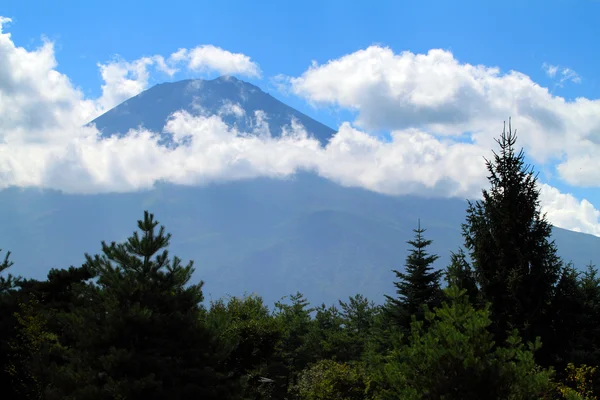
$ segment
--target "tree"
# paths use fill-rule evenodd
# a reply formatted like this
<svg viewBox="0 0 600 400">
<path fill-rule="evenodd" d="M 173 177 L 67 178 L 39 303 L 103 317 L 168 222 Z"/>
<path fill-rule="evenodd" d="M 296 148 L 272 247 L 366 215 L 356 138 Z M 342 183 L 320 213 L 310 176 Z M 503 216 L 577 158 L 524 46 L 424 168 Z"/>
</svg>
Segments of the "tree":
<svg viewBox="0 0 600 400">
<path fill-rule="evenodd" d="M 472 304 L 477 304 L 479 299 L 479 291 L 476 282 L 473 270 L 467 261 L 466 256 L 462 247 L 457 253 L 451 252 L 451 264 L 446 268 L 445 278 L 448 286 L 456 286 L 461 289 L 465 289 L 468 297 Z"/>
<path fill-rule="evenodd" d="M 510 123 L 507 133 L 506 126 L 497 142 L 500 148 L 500 153 L 493 152 L 493 161 L 486 160 L 490 189 L 481 191 L 484 199 L 469 203 L 466 220 L 462 227 L 465 244 L 473 264 L 476 280 L 484 300 L 491 303 L 493 330 L 498 340 L 503 340 L 513 328 L 518 329 L 525 340 L 532 341 L 544 330 L 543 326 L 548 324 L 549 301 L 554 293 L 554 288 L 559 278 L 562 266 L 555 244 L 550 238 L 552 227 L 540 210 L 539 193 L 537 186 L 537 177 L 529 166 L 525 165 L 523 151 L 515 152 L 516 137 Z"/>
<path fill-rule="evenodd" d="M 241 298 L 233 297 L 226 302 L 222 299 L 212 302 L 206 318 L 208 324 L 227 346 L 227 357 L 225 361 L 228 370 L 234 371 L 244 378 L 245 388 L 245 398 L 260 399 L 268 399 L 272 393 L 273 386 L 270 375 L 270 367 L 282 336 L 282 328 L 272 316 L 260 297 L 252 295 Z"/>
<path fill-rule="evenodd" d="M 538 399 L 551 390 L 552 371 L 540 368 L 535 364 L 533 352 L 539 348 L 539 343 L 524 345 L 514 330 L 504 344 L 497 347 L 489 330 L 491 322 L 489 308 L 475 309 L 466 296 L 466 291 L 451 285 L 445 293 L 448 300 L 433 312 L 426 311 L 427 327 L 414 317 L 407 346 L 401 340 L 388 357 L 385 367 L 385 374 L 380 395 L 384 399 L 461 399 Z"/>
<path fill-rule="evenodd" d="M 81 398 L 210 399 L 237 398 L 240 390 L 239 377 L 224 369 L 226 349 L 215 334 L 204 322 L 200 303 L 203 299 L 202 282 L 192 285 L 188 284 L 194 270 L 192 262 L 184 266 L 179 258 L 170 259 L 167 249 L 171 237 L 162 226 L 157 230 L 158 222 L 147 211 L 137 225 L 142 235 L 136 232 L 124 243 L 102 243 L 102 255 L 86 256 L 86 265 L 97 277 L 97 284 L 89 284 L 82 298 L 93 300 L 73 313 L 71 320 L 78 339 L 70 363 L 57 384 L 56 392 L 63 398 Z"/>
<path fill-rule="evenodd" d="M 549 317 L 550 322 L 541 333 L 544 338 L 545 348 L 552 350 L 542 352 L 544 359 L 538 360 L 547 365 L 552 365 L 559 371 L 564 370 L 569 362 L 577 359 L 576 352 L 583 349 L 585 353 L 591 352 L 591 347 L 580 348 L 579 344 L 582 340 L 583 325 L 587 312 L 584 305 L 584 298 L 580 282 L 579 273 L 570 264 L 565 266 L 555 287 L 554 294 L 549 304 Z M 589 359 L 578 360 L 586 363 Z"/>
<path fill-rule="evenodd" d="M 312 361 L 311 346 L 307 339 L 312 326 L 311 314 L 313 310 L 309 305 L 309 301 L 299 292 L 289 297 L 289 304 L 283 301 L 279 301 L 275 305 L 274 317 L 282 330 L 282 339 L 278 345 L 277 356 L 273 359 L 269 369 L 269 376 L 273 377 L 274 385 L 273 398 L 286 398 L 289 389 L 295 385 L 299 374 Z"/>
<path fill-rule="evenodd" d="M 306 344 L 311 355 L 311 361 L 317 361 L 325 359 L 336 360 L 345 360 L 347 355 L 346 351 L 348 338 L 344 329 L 344 318 L 338 308 L 334 305 L 327 307 L 324 303 L 315 309 L 315 314 L 306 337 Z"/>
<path fill-rule="evenodd" d="M 10 289 L 14 288 L 15 284 L 19 282 L 19 278 L 14 278 L 16 277 L 9 273 L 5 276 L 0 276 L 0 293 L 4 292 Z M 0 273 L 4 272 L 14 264 L 13 262 L 9 260 L 11 252 L 7 252 L 4 259 L 0 265 Z M 2 251 L 0 248 L 0 252 Z"/>
<path fill-rule="evenodd" d="M 440 279 L 443 271 L 434 271 L 431 265 L 440 257 L 428 254 L 426 249 L 433 242 L 422 237 L 425 230 L 420 227 L 420 220 L 418 227 L 415 231 L 415 238 L 407 242 L 412 247 L 406 260 L 406 272 L 402 273 L 396 270 L 392 270 L 398 279 L 395 283 L 397 298 L 386 295 L 388 312 L 401 328 L 408 328 L 413 314 L 421 321 L 424 315 L 423 304 L 432 307 L 440 303 L 441 298 Z"/>
</svg>

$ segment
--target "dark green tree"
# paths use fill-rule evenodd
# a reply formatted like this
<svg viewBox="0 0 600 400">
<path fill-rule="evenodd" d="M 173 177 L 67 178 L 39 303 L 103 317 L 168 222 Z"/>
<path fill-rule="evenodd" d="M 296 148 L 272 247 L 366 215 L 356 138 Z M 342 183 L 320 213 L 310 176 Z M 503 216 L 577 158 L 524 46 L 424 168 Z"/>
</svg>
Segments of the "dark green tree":
<svg viewBox="0 0 600 400">
<path fill-rule="evenodd" d="M 311 356 L 311 362 L 314 362 L 325 359 L 336 360 L 345 360 L 348 339 L 343 327 L 344 319 L 339 309 L 334 305 L 328 307 L 324 304 L 315 308 L 315 314 L 306 337 L 306 345 Z"/>
<path fill-rule="evenodd" d="M 374 325 L 377 309 L 376 305 L 365 297 L 359 294 L 349 298 L 347 302 L 339 300 L 343 327 L 343 342 L 338 350 L 337 356 L 337 360 L 343 362 L 360 360 L 364 352 L 372 333 L 372 329 Z"/>
<path fill-rule="evenodd" d="M 461 289 L 464 289 L 468 298 L 473 305 L 478 304 L 479 296 L 479 292 L 473 270 L 472 268 L 466 259 L 466 255 L 461 247 L 457 253 L 451 252 L 451 264 L 446 268 L 445 279 L 448 286 L 456 286 Z"/>
<path fill-rule="evenodd" d="M 577 364 L 600 365 L 600 277 L 595 266 L 591 264 L 587 266 L 587 268 L 579 277 L 579 290 L 577 293 L 582 309 L 580 314 L 579 329 L 574 333 L 576 337 L 576 341 L 571 358 Z"/>
<path fill-rule="evenodd" d="M 540 352 L 545 357 L 539 361 L 547 365 L 553 365 L 559 372 L 564 370 L 569 362 L 574 361 L 573 353 L 578 346 L 585 316 L 583 296 L 580 285 L 579 274 L 572 265 L 566 265 L 563 269 L 560 277 L 555 287 L 554 294 L 549 305 L 549 315 L 550 323 L 544 326 L 540 333 L 544 338 L 544 350 L 551 348 L 551 352 L 545 351 Z"/>
<path fill-rule="evenodd" d="M 267 399 L 272 398 L 273 386 L 270 368 L 282 337 L 282 327 L 273 317 L 260 297 L 253 295 L 240 298 L 232 297 L 226 302 L 222 299 L 212 302 L 206 318 L 208 324 L 227 346 L 227 357 L 225 361 L 228 370 L 234 371 L 243 378 L 245 398 L 257 399 Z"/>
<path fill-rule="evenodd" d="M 209 399 L 238 398 L 240 389 L 239 376 L 225 369 L 227 349 L 205 322 L 200 304 L 203 299 L 202 283 L 188 284 L 193 272 L 192 262 L 183 266 L 179 258 L 170 259 L 167 249 L 171 237 L 154 219 L 152 214 L 145 212 L 143 220 L 137 221 L 141 233 L 136 232 L 124 243 L 102 243 L 102 255 L 86 256 L 86 265 L 97 277 L 97 284 L 91 284 L 83 297 L 92 300 L 87 307 L 82 307 L 70 317 L 74 329 L 79 335 L 69 366 L 65 366 L 61 379 L 56 382 L 55 394 L 66 399 L 80 398 Z"/>
<path fill-rule="evenodd" d="M 525 164 L 523 151 L 515 152 L 516 137 L 509 122 L 508 133 L 506 126 L 497 142 L 500 148 L 500 153 L 493 152 L 494 160 L 486 160 L 490 188 L 482 192 L 483 200 L 469 203 L 466 220 L 462 227 L 465 244 L 473 264 L 475 275 L 483 300 L 491 303 L 493 330 L 498 340 L 504 340 L 513 328 L 518 329 L 525 341 L 534 341 L 536 336 L 542 334 L 549 323 L 549 305 L 561 272 L 562 264 L 551 236 L 552 227 L 540 210 L 539 193 L 537 177 L 529 166 Z"/>
<path fill-rule="evenodd" d="M 407 345 L 401 340 L 388 357 L 384 370 L 384 382 L 380 384 L 380 399 L 444 399 L 448 400 L 487 399 L 541 399 L 552 391 L 552 371 L 539 368 L 534 361 L 534 351 L 539 348 L 540 343 L 525 345 L 514 330 L 504 344 L 497 346 L 489 329 L 491 322 L 488 308 L 475 309 L 466 296 L 466 291 L 452 286 L 445 290 L 448 301 L 434 311 L 426 313 L 427 328 L 423 322 L 413 319 Z"/>
<path fill-rule="evenodd" d="M 423 306 L 434 307 L 440 303 L 442 293 L 440 287 L 440 281 L 443 271 L 435 271 L 431 265 L 440 257 L 427 253 L 427 248 L 433 242 L 422 237 L 425 230 L 420 227 L 420 220 L 418 227 L 415 231 L 415 239 L 406 242 L 412 247 L 406 260 L 405 273 L 393 270 L 397 279 L 394 283 L 396 290 L 397 297 L 386 296 L 387 309 L 392 319 L 402 328 L 407 329 L 414 314 L 418 320 L 422 320 L 424 315 Z"/>
<path fill-rule="evenodd" d="M 10 289 L 14 288 L 15 284 L 18 283 L 18 278 L 11 274 L 6 272 L 13 264 L 13 262 L 9 260 L 11 252 L 7 252 L 3 260 L 0 264 L 0 274 L 7 273 L 3 276 L 0 276 L 0 293 L 4 292 Z M 0 248 L 0 252 L 2 251 Z"/>
<path fill-rule="evenodd" d="M 306 368 L 309 363 L 313 361 L 312 346 L 307 340 L 313 323 L 310 315 L 314 310 L 307 299 L 299 292 L 286 299 L 283 299 L 275 304 L 274 317 L 282 331 L 282 339 L 278 345 L 277 356 L 273 358 L 269 370 L 269 376 L 274 380 L 273 385 L 274 389 L 273 394 L 274 399 L 288 397 L 288 390 L 296 384 L 299 373 Z"/>
</svg>

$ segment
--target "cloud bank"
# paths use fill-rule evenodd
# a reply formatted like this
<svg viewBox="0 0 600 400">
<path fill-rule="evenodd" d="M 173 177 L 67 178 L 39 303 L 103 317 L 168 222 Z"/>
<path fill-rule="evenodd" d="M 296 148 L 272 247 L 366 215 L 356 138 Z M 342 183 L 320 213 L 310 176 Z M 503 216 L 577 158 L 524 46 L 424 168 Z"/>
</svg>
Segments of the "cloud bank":
<svg viewBox="0 0 600 400">
<path fill-rule="evenodd" d="M 600 100 L 577 99 L 570 101 L 554 95 L 522 73 L 511 71 L 504 74 L 497 68 L 461 63 L 448 51 L 436 49 L 424 54 L 402 53 L 396 54 L 389 48 L 373 46 L 320 65 L 315 63 L 300 76 L 286 79 L 291 91 L 315 104 L 335 105 L 355 110 L 358 114 L 357 125 L 367 130 L 378 129 L 392 130 L 418 127 L 450 137 L 470 132 L 474 141 L 488 148 L 493 145 L 492 138 L 498 135 L 498 116 L 512 116 L 521 131 L 527 133 L 520 136 L 520 142 L 537 164 L 543 164 L 551 160 L 558 160 L 557 171 L 560 177 L 571 185 L 600 187 L 600 169 L 597 164 L 589 161 L 600 159 Z M 576 79 L 573 70 L 550 66 L 549 73 L 569 79 Z"/>
<path fill-rule="evenodd" d="M 193 116 L 184 112 L 175 113 L 167 123 L 164 130 L 179 146 L 168 148 L 159 144 L 160 133 L 143 130 L 130 131 L 124 136 L 102 139 L 94 127 L 81 127 L 96 116 L 147 87 L 151 69 L 172 76 L 182 68 L 260 76 L 260 69 L 249 57 L 209 46 L 177 51 L 166 58 L 156 55 L 130 61 L 117 59 L 99 66 L 104 82 L 100 98 L 89 99 L 63 74 L 58 71 L 52 42 L 45 42 L 32 52 L 16 46 L 1 27 L 8 19 L 0 19 L 0 179 L 0 188 L 11 186 L 52 188 L 74 193 L 94 193 L 112 191 L 130 191 L 151 188 L 157 180 L 192 185 L 215 181 L 243 179 L 261 176 L 286 177 L 300 170 L 308 170 L 347 186 L 358 186 L 386 194 L 419 194 L 437 196 L 477 197 L 486 182 L 483 156 L 489 154 L 493 138 L 499 133 L 498 115 L 510 115 L 514 101 L 502 84 L 513 84 L 517 95 L 525 93 L 551 103 L 517 98 L 516 103 L 538 107 L 538 120 L 526 113 L 518 114 L 519 127 L 529 133 L 521 138 L 530 148 L 539 142 L 543 145 L 536 157 L 554 156 L 560 147 L 541 135 L 538 124 L 557 119 L 564 124 L 579 124 L 580 129 L 568 137 L 580 142 L 561 148 L 573 152 L 577 145 L 584 146 L 592 128 L 586 130 L 580 127 L 594 122 L 592 114 L 597 104 L 586 99 L 578 100 L 580 121 L 566 120 L 557 105 L 574 108 L 573 104 L 550 96 L 526 77 L 516 73 L 501 76 L 497 70 L 460 64 L 447 52 L 433 51 L 425 55 L 395 55 L 386 49 L 370 48 L 331 62 L 323 67 L 313 66 L 301 77 L 287 79 L 293 90 L 312 101 L 336 103 L 359 110 L 358 122 L 344 122 L 328 145 L 323 147 L 298 124 L 292 121 L 280 139 L 271 137 L 261 114 L 257 115 L 258 123 L 253 132 L 240 132 L 227 126 L 219 116 Z M 586 200 L 581 201 L 548 185 L 541 185 L 542 201 L 551 221 L 558 226 L 600 235 L 600 213 Z M 368 130 L 382 127 L 391 130 L 391 141 L 381 141 L 368 134 Z M 221 115 L 245 112 L 238 104 L 225 104 Z M 474 132 L 472 142 L 458 141 L 455 136 L 463 130 Z M 560 165 L 564 177 L 574 168 L 573 160 L 567 160 Z M 563 131 L 556 129 L 547 134 L 560 138 Z M 477 106 L 481 114 L 469 110 L 465 105 Z M 587 146 L 590 156 L 599 149 Z M 393 112 L 408 117 L 408 122 L 397 117 Z M 597 171 L 586 170 L 591 180 Z M 403 67 L 404 78 L 395 70 Z M 489 91 L 505 95 L 495 98 Z"/>
</svg>

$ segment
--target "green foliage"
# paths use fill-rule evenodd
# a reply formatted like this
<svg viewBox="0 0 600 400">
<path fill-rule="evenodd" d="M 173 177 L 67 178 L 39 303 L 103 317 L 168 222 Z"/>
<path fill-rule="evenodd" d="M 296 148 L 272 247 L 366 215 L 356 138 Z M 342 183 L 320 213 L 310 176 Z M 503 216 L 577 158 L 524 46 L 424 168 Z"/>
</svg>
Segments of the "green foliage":
<svg viewBox="0 0 600 400">
<path fill-rule="evenodd" d="M 360 364 L 352 364 L 336 362 L 331 360 L 322 360 L 306 370 L 302 372 L 297 385 L 293 390 L 301 400 L 365 400 L 373 398 L 370 392 L 370 378 L 365 368 Z"/>
<path fill-rule="evenodd" d="M 282 327 L 270 314 L 268 309 L 263 303 L 261 298 L 257 296 L 250 296 L 242 298 L 231 297 L 227 303 L 221 299 L 212 303 L 206 317 L 206 322 L 220 338 L 225 345 L 228 353 L 225 363 L 228 370 L 233 371 L 239 376 L 243 377 L 245 385 L 245 397 L 256 399 L 269 399 L 273 389 L 273 385 L 269 378 L 271 364 L 283 335 Z"/>
<path fill-rule="evenodd" d="M 466 255 L 463 249 L 459 249 L 457 253 L 451 252 L 451 263 L 447 268 L 445 274 L 445 279 L 448 286 L 457 286 L 458 288 L 465 289 L 468 297 L 472 304 L 478 303 L 479 299 L 479 292 L 473 270 L 466 259 Z"/>
<path fill-rule="evenodd" d="M 505 338 L 512 329 L 518 329 L 526 340 L 533 340 L 544 331 L 543 326 L 549 322 L 549 303 L 554 293 L 554 288 L 560 276 L 562 262 L 557 255 L 556 245 L 550 239 L 552 227 L 540 210 L 539 193 L 536 176 L 529 166 L 525 165 L 523 151 L 515 152 L 516 138 L 509 123 L 508 131 L 504 130 L 497 142 L 500 148 L 500 153 L 494 152 L 494 159 L 487 162 L 490 190 L 483 190 L 483 200 L 469 203 L 466 220 L 462 227 L 465 244 L 473 264 L 476 280 L 484 300 L 490 303 L 493 322 L 492 329 L 498 339 Z"/>
<path fill-rule="evenodd" d="M 397 298 L 386 295 L 387 303 L 387 308 L 391 318 L 402 328 L 408 328 L 413 315 L 422 321 L 424 314 L 423 305 L 431 307 L 439 304 L 441 298 L 440 279 L 443 271 L 434 271 L 431 265 L 438 259 L 438 255 L 429 255 L 426 249 L 433 242 L 422 237 L 425 230 L 421 228 L 419 222 L 419 227 L 414 230 L 415 238 L 407 243 L 412 247 L 406 260 L 405 273 L 393 270 L 398 280 L 395 283 Z"/>
<path fill-rule="evenodd" d="M 516 331 L 510 335 L 504 346 L 495 346 L 492 335 L 488 329 L 491 323 L 488 308 L 477 310 L 469 303 L 464 291 L 452 286 L 445 292 L 450 302 L 444 304 L 434 312 L 428 312 L 426 318 L 430 326 L 425 330 L 422 321 L 414 320 L 408 346 L 398 345 L 389 356 L 385 368 L 386 387 L 382 392 L 382 398 L 423 399 L 478 399 L 483 398 L 506 399 L 537 399 L 550 390 L 552 371 L 542 369 L 536 366 L 532 353 L 539 347 L 539 343 L 526 347 L 520 340 Z"/>
<path fill-rule="evenodd" d="M 141 235 L 136 232 L 124 243 L 102 243 L 102 255 L 86 256 L 86 265 L 97 277 L 97 283 L 88 286 L 85 296 L 94 300 L 70 317 L 77 339 L 69 370 L 62 370 L 60 387 L 56 388 L 57 396 L 60 392 L 64 398 L 102 398 L 107 397 L 160 399 L 173 398 L 232 398 L 239 389 L 234 379 L 236 373 L 226 370 L 223 360 L 227 353 L 216 336 L 201 320 L 202 283 L 187 285 L 193 271 L 191 262 L 184 267 L 176 256 L 170 261 L 166 248 L 171 235 L 165 235 L 163 226 L 156 232 L 157 223 L 147 211 L 138 223 Z M 88 384 L 77 389 L 77 382 L 83 380 Z"/>
<path fill-rule="evenodd" d="M 43 398 L 48 381 L 48 372 L 46 367 L 49 363 L 49 355 L 54 350 L 60 349 L 57 335 L 48 330 L 45 317 L 41 313 L 40 302 L 33 296 L 27 303 L 19 303 L 19 311 L 13 314 L 18 325 L 18 332 L 15 338 L 8 343 L 10 350 L 9 360 L 4 370 L 10 375 L 14 391 L 17 396 L 24 398 Z"/>
<path fill-rule="evenodd" d="M 578 324 L 577 329 L 571 328 L 574 336 L 574 345 L 572 349 L 571 359 L 577 364 L 600 365 L 600 280 L 597 269 L 592 265 L 588 265 L 587 270 L 579 276 L 577 298 L 580 304 Z"/>
<path fill-rule="evenodd" d="M 565 382 L 557 384 L 557 390 L 560 394 L 562 398 L 569 400 L 595 400 L 598 398 L 594 395 L 593 386 L 593 379 L 596 373 L 597 367 L 592 367 L 584 364 L 577 367 L 573 364 L 569 363 L 566 369 L 566 375 Z"/>
<path fill-rule="evenodd" d="M 18 281 L 18 278 L 16 278 L 10 273 L 5 276 L 0 276 L 0 293 L 1 293 L 13 288 Z M 0 264 L 0 274 L 4 272 L 14 264 L 9 259 L 11 253 L 7 252 L 4 259 Z M 2 251 L 0 248 L 0 252 Z"/>
</svg>

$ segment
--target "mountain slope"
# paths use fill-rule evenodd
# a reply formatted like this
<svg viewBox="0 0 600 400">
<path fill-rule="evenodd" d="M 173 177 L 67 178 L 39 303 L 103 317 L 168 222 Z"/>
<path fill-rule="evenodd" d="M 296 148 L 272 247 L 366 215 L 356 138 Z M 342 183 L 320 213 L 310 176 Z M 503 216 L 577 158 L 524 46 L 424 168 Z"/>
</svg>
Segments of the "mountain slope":
<svg viewBox="0 0 600 400">
<path fill-rule="evenodd" d="M 460 224 L 463 220 L 467 202 L 454 199 L 423 199 L 411 196 L 397 197 L 384 196 L 358 188 L 346 188 L 309 174 L 301 174 L 290 180 L 259 179 L 196 187 L 188 187 L 162 184 L 152 191 L 122 194 L 70 195 L 49 191 L 11 189 L 0 192 L 0 248 L 13 251 L 14 271 L 27 276 L 44 277 L 50 267 L 63 267 L 82 264 L 84 252 L 97 253 L 100 249 L 100 240 L 124 240 L 135 228 L 135 221 L 140 218 L 144 209 L 149 209 L 173 236 L 170 253 L 196 261 L 195 280 L 204 279 L 207 298 L 255 292 L 264 296 L 269 303 L 298 290 L 306 294 L 310 301 L 331 303 L 340 298 L 360 292 L 378 302 L 393 289 L 391 269 L 402 269 L 410 237 L 419 217 L 429 236 L 433 240 L 432 251 L 442 256 L 435 266 L 442 269 L 448 263 L 450 251 L 455 251 L 461 243 Z M 555 228 L 554 233 L 561 256 L 581 270 L 591 260 L 598 261 L 597 254 L 600 238 Z"/>
<path fill-rule="evenodd" d="M 267 115 L 271 134 L 276 137 L 280 136 L 282 127 L 290 124 L 293 118 L 297 119 L 309 132 L 323 144 L 336 132 L 332 129 L 281 102 L 250 83 L 244 82 L 234 77 L 226 76 L 211 80 L 186 80 L 170 83 L 159 84 L 124 102 L 100 116 L 91 122 L 106 136 L 117 134 L 123 135 L 129 130 L 141 126 L 156 132 L 162 132 L 166 120 L 173 112 L 184 110 L 196 116 L 202 112 L 209 115 L 218 114 L 229 105 L 240 105 L 245 115 L 225 114 L 222 119 L 231 126 L 236 126 L 242 131 L 250 131 L 257 124 L 255 112 L 262 111 Z"/>
</svg>

